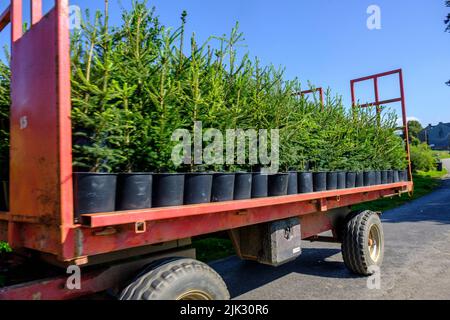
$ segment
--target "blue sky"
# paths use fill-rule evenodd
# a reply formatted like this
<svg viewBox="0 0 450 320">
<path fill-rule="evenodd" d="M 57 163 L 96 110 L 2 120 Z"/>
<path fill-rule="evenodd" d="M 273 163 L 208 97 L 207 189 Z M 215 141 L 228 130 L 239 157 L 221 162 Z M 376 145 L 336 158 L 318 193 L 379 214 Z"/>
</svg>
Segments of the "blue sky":
<svg viewBox="0 0 450 320">
<path fill-rule="evenodd" d="M 450 121 L 450 88 L 444 84 L 450 77 L 450 34 L 444 32 L 443 20 L 450 8 L 445 8 L 443 0 L 347 0 L 343 1 L 331 0 L 271 0 L 230 0 L 224 1 L 202 0 L 154 0 L 148 2 L 150 6 L 155 6 L 161 22 L 167 26 L 179 27 L 181 10 L 188 10 L 188 33 L 195 32 L 200 40 L 205 40 L 211 35 L 221 35 L 229 32 L 237 20 L 245 37 L 246 48 L 241 49 L 249 52 L 251 56 L 257 56 L 265 63 L 285 66 L 287 78 L 299 77 L 305 85 L 308 80 L 318 86 L 330 87 L 334 92 L 343 95 L 345 104 L 350 106 L 350 94 L 349 81 L 353 78 L 399 68 L 404 70 L 406 98 L 409 116 L 418 118 L 424 124 Z M 381 10 L 381 30 L 369 30 L 365 24 L 369 16 L 366 11 L 369 5 L 378 5 Z M 394 98 L 399 87 L 394 79 L 386 79 L 380 83 L 381 99 Z M 102 9 L 104 1 L 72 0 L 71 4 L 79 5 L 83 9 Z M 373 95 L 373 84 L 357 87 L 361 101 L 368 101 Z M 120 12 L 117 0 L 111 0 L 112 23 L 120 24 Z M 123 6 L 131 7 L 131 0 L 120 0 Z M 53 1 L 43 0 L 48 5 Z M 2 34 L 1 43 L 6 42 Z"/>
</svg>

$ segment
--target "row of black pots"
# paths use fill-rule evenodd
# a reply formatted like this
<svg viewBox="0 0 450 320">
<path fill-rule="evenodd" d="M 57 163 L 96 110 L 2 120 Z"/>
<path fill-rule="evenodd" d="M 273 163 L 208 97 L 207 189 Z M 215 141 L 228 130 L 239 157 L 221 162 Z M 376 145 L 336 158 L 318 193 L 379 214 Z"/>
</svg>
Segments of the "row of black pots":
<svg viewBox="0 0 450 320">
<path fill-rule="evenodd" d="M 313 191 L 316 192 L 331 190 L 354 188 L 387 184 L 408 181 L 408 174 L 407 170 L 386 170 L 384 171 L 375 171 L 353 172 L 321 172 L 313 173 Z"/>
<path fill-rule="evenodd" d="M 294 172 L 266 175 L 259 173 L 191 173 L 158 174 L 144 173 L 116 174 L 86 173 L 74 173 L 75 203 L 75 212 L 77 216 L 81 214 L 141 209 L 206 203 L 290 195 L 375 185 L 403 181 L 407 181 L 407 171 L 384 171 L 352 172 Z"/>
<path fill-rule="evenodd" d="M 247 173 L 188 173 L 160 174 L 142 173 L 118 174 L 86 173 L 74 173 L 74 183 L 75 211 L 76 215 L 93 213 L 152 208 L 196 204 L 266 197 L 276 195 L 287 194 L 287 183 L 288 179 L 287 175 L 277 175 L 269 178 L 267 175 Z M 286 183 L 286 188 L 278 186 Z"/>
</svg>

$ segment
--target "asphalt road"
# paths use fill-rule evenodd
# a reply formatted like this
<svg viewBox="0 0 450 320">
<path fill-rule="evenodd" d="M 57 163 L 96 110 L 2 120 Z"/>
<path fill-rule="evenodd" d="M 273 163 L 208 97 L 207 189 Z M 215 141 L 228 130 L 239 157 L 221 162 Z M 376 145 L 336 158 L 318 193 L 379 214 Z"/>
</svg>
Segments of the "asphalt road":
<svg viewBox="0 0 450 320">
<path fill-rule="evenodd" d="M 212 267 L 222 275 L 234 299 L 386 299 L 450 299 L 450 177 L 446 178 L 440 188 L 431 194 L 390 211 L 385 212 L 382 217 L 385 236 L 385 253 L 384 262 L 381 272 L 381 289 L 367 289 L 367 278 L 352 275 L 345 267 L 342 258 L 339 244 L 314 243 L 304 242 L 302 255 L 295 261 L 277 268 L 257 264 L 257 263 L 241 261 L 234 257 L 212 263 Z M 443 163 L 450 170 L 450 159 Z"/>
</svg>

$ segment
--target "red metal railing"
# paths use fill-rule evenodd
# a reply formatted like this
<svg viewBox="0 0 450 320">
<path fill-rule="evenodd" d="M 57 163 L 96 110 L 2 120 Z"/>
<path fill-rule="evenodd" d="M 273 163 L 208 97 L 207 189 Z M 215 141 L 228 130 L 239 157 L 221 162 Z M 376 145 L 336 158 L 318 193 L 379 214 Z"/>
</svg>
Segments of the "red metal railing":
<svg viewBox="0 0 450 320">
<path fill-rule="evenodd" d="M 11 14 L 10 16 L 11 10 L 11 6 L 8 6 L 1 15 L 0 18 L 0 32 L 10 23 L 11 19 L 10 20 Z"/>
<path fill-rule="evenodd" d="M 403 74 L 402 69 L 398 69 L 386 72 L 372 75 L 352 80 L 350 81 L 352 102 L 352 107 L 356 107 L 365 108 L 375 106 L 377 109 L 377 113 L 380 114 L 382 110 L 381 106 L 389 104 L 400 102 L 402 111 L 403 133 L 405 141 L 405 146 L 407 154 L 408 166 L 408 172 L 410 181 L 412 181 L 412 172 L 410 151 L 408 123 L 406 111 L 406 105 L 404 89 Z M 390 76 L 393 75 L 398 75 L 399 84 L 400 90 L 400 97 L 392 99 L 384 100 L 380 100 L 378 80 L 383 77 Z M 373 80 L 374 89 L 375 95 L 375 101 L 370 103 L 366 103 L 358 106 L 357 102 L 355 90 L 355 84 L 362 82 L 369 81 Z"/>
<path fill-rule="evenodd" d="M 6 26 L 13 21 L 12 26 L 12 41 L 15 41 L 22 36 L 23 31 L 22 27 L 23 23 L 22 13 L 23 9 L 23 5 L 22 0 L 11 0 L 11 4 L 4 10 L 0 17 L 0 32 L 3 31 Z M 42 0 L 30 0 L 31 25 L 33 26 L 41 20 L 43 16 L 43 11 Z"/>
<path fill-rule="evenodd" d="M 303 96 L 310 94 L 316 94 L 314 93 L 319 92 L 320 100 L 322 104 L 323 107 L 324 105 L 324 94 L 323 89 L 324 88 L 320 87 L 318 88 L 307 90 L 302 91 L 296 94 L 296 95 Z"/>
<path fill-rule="evenodd" d="M 73 216 L 71 139 L 70 102 L 70 42 L 69 33 L 68 0 L 56 0 L 53 7 L 43 16 L 42 0 L 30 0 L 31 24 L 27 31 L 23 31 L 23 0 L 11 0 L 9 5 L 0 16 L 0 31 L 11 24 L 11 111 L 10 116 L 11 140 L 10 157 L 15 160 L 10 163 L 10 213 L 0 213 L 0 220 L 5 224 L 6 219 L 8 226 L 8 242 L 15 248 L 24 247 L 24 239 L 29 237 L 52 238 L 54 243 L 43 241 L 38 250 L 56 255 L 62 260 L 69 259 L 74 256 Z M 28 172 L 26 177 L 22 172 Z"/>
<path fill-rule="evenodd" d="M 228 212 L 243 212 L 247 210 L 269 207 L 273 210 L 278 206 L 294 204 L 298 206 L 301 201 L 311 206 L 314 210 L 321 210 L 317 205 L 311 202 L 322 200 L 326 200 L 330 203 L 340 197 L 333 208 L 341 206 L 346 201 L 362 194 L 366 196 L 371 192 L 384 192 L 382 196 L 397 194 L 396 189 L 406 191 L 411 183 L 399 182 L 386 185 L 382 185 L 318 192 L 303 194 L 257 199 L 212 203 L 164 208 L 159 208 L 125 211 L 104 213 L 88 214 L 82 214 L 82 222 L 84 226 L 91 228 L 96 228 L 128 224 L 132 224 L 140 221 L 145 222 L 159 221 L 190 217 Z M 357 201 L 363 201 L 365 197 L 360 197 Z M 305 213 L 309 210 L 299 210 L 299 212 Z M 329 205 L 325 210 L 330 209 Z"/>
</svg>

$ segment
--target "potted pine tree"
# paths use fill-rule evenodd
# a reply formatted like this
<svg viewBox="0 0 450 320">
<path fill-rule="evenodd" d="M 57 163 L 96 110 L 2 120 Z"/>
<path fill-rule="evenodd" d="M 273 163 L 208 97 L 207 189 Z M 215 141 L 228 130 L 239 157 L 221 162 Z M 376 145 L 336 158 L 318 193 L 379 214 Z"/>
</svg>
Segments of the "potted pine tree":
<svg viewBox="0 0 450 320">
<path fill-rule="evenodd" d="M 9 66 L 2 61 L 0 61 L 0 211 L 8 211 L 9 203 L 9 131 L 10 125 L 9 121 L 10 103 L 10 71 Z"/>
</svg>

